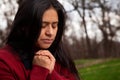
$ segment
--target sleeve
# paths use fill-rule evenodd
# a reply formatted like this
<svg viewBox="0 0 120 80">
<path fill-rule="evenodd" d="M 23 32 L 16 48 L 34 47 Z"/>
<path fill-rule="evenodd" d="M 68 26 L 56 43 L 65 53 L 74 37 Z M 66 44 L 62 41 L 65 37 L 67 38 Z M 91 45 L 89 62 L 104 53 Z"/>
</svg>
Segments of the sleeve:
<svg viewBox="0 0 120 80">
<path fill-rule="evenodd" d="M 11 74 L 9 69 L 7 65 L 2 61 L 0 59 L 0 80 L 15 80 L 15 79 L 12 74 Z"/>
<path fill-rule="evenodd" d="M 50 75 L 49 73 L 48 80 L 76 80 L 74 75 L 67 70 L 68 69 L 63 68 L 63 70 L 62 68 L 59 74 L 57 71 L 53 70 L 53 71 Z"/>
<path fill-rule="evenodd" d="M 30 73 L 30 77 L 29 75 L 30 79 L 28 80 L 46 80 L 49 73 L 49 70 L 40 66 L 36 65 L 33 65 L 33 67 Z"/>
</svg>

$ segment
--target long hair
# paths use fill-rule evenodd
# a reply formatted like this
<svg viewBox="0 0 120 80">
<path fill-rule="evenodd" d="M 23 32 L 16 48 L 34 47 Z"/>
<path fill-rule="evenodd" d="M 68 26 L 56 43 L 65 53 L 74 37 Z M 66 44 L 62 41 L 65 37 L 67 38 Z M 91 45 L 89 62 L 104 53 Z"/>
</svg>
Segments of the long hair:
<svg viewBox="0 0 120 80">
<path fill-rule="evenodd" d="M 59 23 L 58 21 L 58 31 L 55 39 L 51 46 L 50 46 L 48 50 L 52 53 L 58 63 L 62 66 L 66 68 L 68 68 L 68 70 L 74 74 L 75 74 L 76 78 L 78 78 L 79 79 L 77 71 L 73 62 L 71 58 L 66 53 L 63 48 L 61 39 L 65 28 L 65 24 L 66 18 L 65 11 L 62 5 L 56 0 L 26 0 L 24 1 L 23 1 L 19 7 L 19 8 L 16 15 L 12 25 L 12 29 L 7 39 L 7 44 L 8 44 L 14 48 L 14 49 L 18 54 L 23 62 L 24 63 L 28 60 L 27 64 L 29 62 L 31 63 L 26 65 L 28 65 L 32 64 L 33 56 L 34 56 L 35 44 L 38 38 L 41 31 L 42 23 L 42 17 L 45 11 L 51 7 L 51 6 L 57 11 Z M 25 63 L 24 65 L 26 66 Z"/>
</svg>

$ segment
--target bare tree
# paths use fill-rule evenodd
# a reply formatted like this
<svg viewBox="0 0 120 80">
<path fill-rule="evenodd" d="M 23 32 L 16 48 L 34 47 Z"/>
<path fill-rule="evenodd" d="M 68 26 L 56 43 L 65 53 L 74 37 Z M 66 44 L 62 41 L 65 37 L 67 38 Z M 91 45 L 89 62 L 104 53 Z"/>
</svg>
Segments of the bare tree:
<svg viewBox="0 0 120 80">
<path fill-rule="evenodd" d="M 11 25 L 12 25 L 13 18 L 15 15 L 19 5 L 20 5 L 22 1 L 25 1 L 23 0 L 15 0 L 17 1 L 9 0 L 2 0 L 3 4 L 0 4 L 6 6 L 6 10 L 3 11 L 3 16 L 4 16 L 7 23 L 7 26 L 5 30 L 0 30 L 0 47 L 2 47 L 4 45 L 5 41 L 5 40 L 7 37 L 11 29 Z M 2 7 L 1 5 L 0 7 Z M 17 6 L 16 7 L 16 5 L 17 5 Z M 1 25 L 1 27 L 2 27 L 2 26 Z"/>
<path fill-rule="evenodd" d="M 101 21 L 99 20 L 97 16 L 96 15 L 96 20 L 94 20 L 95 24 L 96 22 L 98 26 L 102 33 L 103 37 L 102 43 L 100 44 L 103 44 L 103 48 L 104 52 L 103 51 L 103 56 L 106 57 L 112 56 L 112 53 L 113 55 L 115 51 L 114 48 L 114 43 L 113 39 L 116 35 L 116 33 L 119 29 L 119 27 L 115 27 L 115 25 L 113 25 L 110 23 L 112 20 L 112 19 L 109 15 L 110 13 L 114 13 L 112 11 L 112 6 L 107 6 L 107 3 L 109 3 L 105 0 L 95 0 L 97 1 L 94 0 L 94 3 L 98 4 L 98 6 L 94 6 L 93 8 L 97 8 L 101 9 Z"/>
<path fill-rule="evenodd" d="M 1 1 L 2 3 L 0 7 L 1 9 L 2 5 L 7 7 L 3 7 L 6 8 L 1 10 L 2 14 L 3 13 L 2 17 L 3 15 L 7 23 L 7 28 L 4 30 L 0 30 L 0 36 L 1 34 L 0 39 L 1 43 L 0 41 L 0 47 L 2 47 L 4 45 L 5 41 L 6 38 L 10 30 L 13 18 L 16 12 L 17 8 L 16 4 L 17 5 L 15 2 L 16 1 L 10 0 L 3 0 Z M 1 25 L 1 27 L 2 27 L 2 26 Z"/>
<path fill-rule="evenodd" d="M 115 43 L 114 39 L 116 36 L 116 32 L 120 30 L 120 27 L 118 26 L 116 27 L 115 25 L 111 24 L 111 22 L 113 18 L 110 17 L 110 13 L 115 13 L 116 11 L 116 15 L 119 15 L 119 9 L 120 5 L 118 5 L 118 8 L 113 12 L 112 6 L 108 5 L 108 0 L 70 0 L 72 1 L 68 1 L 73 5 L 74 9 L 69 11 L 68 12 L 68 13 L 73 11 L 77 11 L 79 15 L 82 20 L 82 24 L 83 24 L 86 35 L 86 39 L 87 45 L 88 50 L 86 54 L 87 54 L 86 56 L 92 57 L 96 54 L 95 53 L 99 55 L 97 56 L 104 57 L 109 57 L 113 55 L 116 49 L 115 47 Z M 100 31 L 101 31 L 103 40 L 99 43 L 96 43 L 96 42 L 95 40 L 93 44 L 93 42 L 94 41 L 90 40 L 88 35 L 86 22 L 85 18 L 87 13 L 90 16 L 88 16 L 94 24 L 96 24 Z M 98 12 L 97 13 L 94 9 L 99 9 L 100 12 L 99 13 L 102 15 L 97 16 Z M 94 45 L 95 42 L 96 44 L 97 45 Z M 94 46 L 97 48 L 93 48 Z M 85 12 L 88 11 L 88 13 Z M 119 53 L 118 51 L 117 53 Z"/>
<path fill-rule="evenodd" d="M 85 12 L 86 10 L 86 0 L 72 0 L 69 2 L 73 5 L 74 9 L 66 12 L 68 12 L 68 13 L 73 11 L 77 11 L 80 17 L 81 19 L 82 17 L 82 25 L 84 28 L 84 29 L 86 36 L 86 41 L 87 45 L 86 43 L 87 47 L 86 45 L 87 51 L 87 52 L 83 54 L 87 54 L 86 55 L 87 58 L 89 54 L 88 53 L 92 54 L 90 53 L 92 53 L 90 40 L 88 34 L 86 22 L 85 18 L 86 14 Z"/>
</svg>

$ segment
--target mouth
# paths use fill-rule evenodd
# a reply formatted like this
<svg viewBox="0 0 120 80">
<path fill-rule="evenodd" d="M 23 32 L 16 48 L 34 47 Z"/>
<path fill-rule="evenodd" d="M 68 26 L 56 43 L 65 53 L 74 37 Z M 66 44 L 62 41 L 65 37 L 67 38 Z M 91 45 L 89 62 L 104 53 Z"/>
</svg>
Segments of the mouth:
<svg viewBox="0 0 120 80">
<path fill-rule="evenodd" d="M 42 39 L 42 41 L 46 44 L 51 44 L 53 41 L 53 39 Z"/>
</svg>

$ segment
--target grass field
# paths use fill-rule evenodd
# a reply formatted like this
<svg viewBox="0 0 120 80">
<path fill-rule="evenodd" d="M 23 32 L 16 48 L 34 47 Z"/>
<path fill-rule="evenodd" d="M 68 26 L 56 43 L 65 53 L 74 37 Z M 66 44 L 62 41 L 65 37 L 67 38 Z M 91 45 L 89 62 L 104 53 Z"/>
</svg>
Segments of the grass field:
<svg viewBox="0 0 120 80">
<path fill-rule="evenodd" d="M 88 59 L 90 60 L 77 60 L 75 61 L 76 65 L 77 68 L 81 78 L 83 79 L 81 80 L 120 80 L 120 59 L 90 59 L 92 60 Z"/>
</svg>

